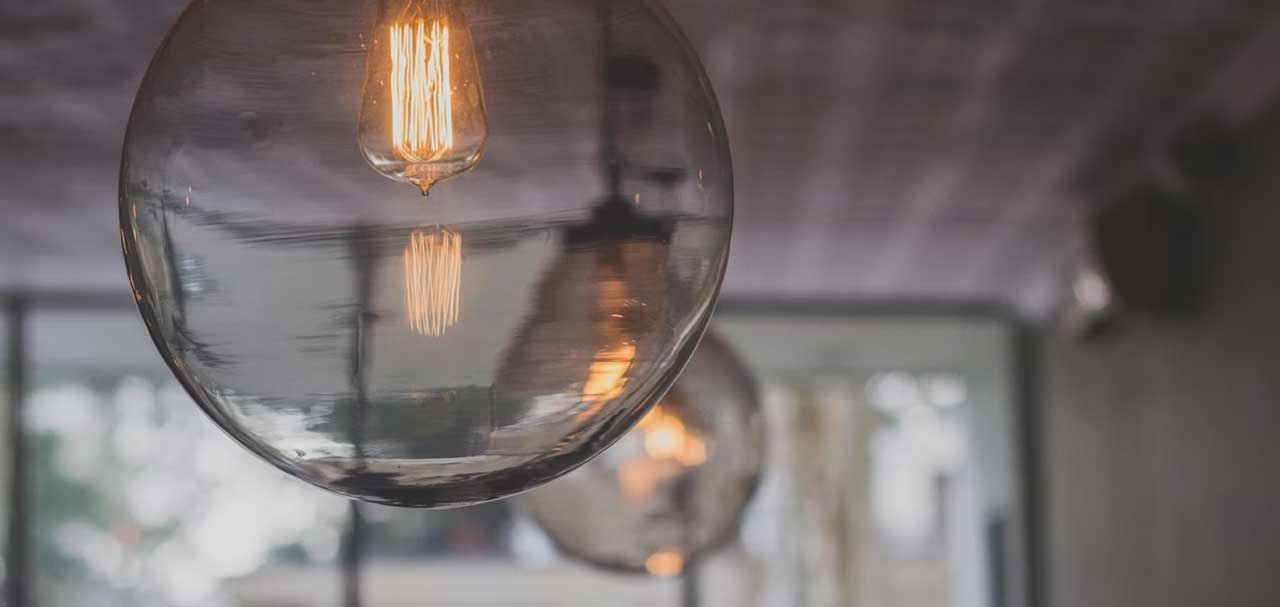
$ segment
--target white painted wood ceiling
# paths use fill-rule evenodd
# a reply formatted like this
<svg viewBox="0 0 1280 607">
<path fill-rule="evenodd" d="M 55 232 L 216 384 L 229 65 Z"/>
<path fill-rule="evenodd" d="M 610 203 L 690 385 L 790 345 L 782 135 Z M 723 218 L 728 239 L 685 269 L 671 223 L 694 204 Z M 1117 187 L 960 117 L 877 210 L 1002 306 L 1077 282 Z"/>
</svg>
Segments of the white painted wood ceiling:
<svg viewBox="0 0 1280 607">
<path fill-rule="evenodd" d="M 1280 2 L 1262 0 L 671 0 L 670 7 L 700 51 L 723 103 L 736 160 L 738 216 L 727 294 L 732 297 L 994 302 L 1034 309 L 1047 306 L 1079 242 L 1078 216 L 1106 184 L 1143 165 L 1152 145 L 1206 100 L 1230 100 L 1238 87 L 1275 72 Z M 118 155 L 133 93 L 155 47 L 184 4 L 176 0 L 45 0 L 0 6 L 0 288 L 125 290 L 119 258 L 115 198 Z"/>
</svg>

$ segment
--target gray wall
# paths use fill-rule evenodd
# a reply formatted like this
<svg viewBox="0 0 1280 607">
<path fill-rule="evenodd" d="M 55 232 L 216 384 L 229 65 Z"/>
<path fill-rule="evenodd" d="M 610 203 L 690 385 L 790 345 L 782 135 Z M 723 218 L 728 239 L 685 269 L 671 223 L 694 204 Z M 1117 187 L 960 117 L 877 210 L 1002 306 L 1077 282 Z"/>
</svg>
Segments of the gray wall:
<svg viewBox="0 0 1280 607">
<path fill-rule="evenodd" d="M 1048 598 L 1054 607 L 1280 606 L 1280 112 L 1273 112 L 1254 129 L 1249 165 L 1237 179 L 1205 200 L 1208 259 L 1204 308 L 1188 320 L 1133 318 L 1121 333 L 1101 341 L 1080 343 L 1061 335 L 1046 335 L 1041 363 L 1043 456 Z"/>
</svg>

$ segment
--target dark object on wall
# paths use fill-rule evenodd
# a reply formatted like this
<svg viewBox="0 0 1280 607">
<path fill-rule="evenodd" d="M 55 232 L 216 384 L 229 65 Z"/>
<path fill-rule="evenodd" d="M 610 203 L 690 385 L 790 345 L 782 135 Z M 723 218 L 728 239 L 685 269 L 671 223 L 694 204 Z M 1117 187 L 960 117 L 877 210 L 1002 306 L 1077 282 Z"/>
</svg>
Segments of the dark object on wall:
<svg viewBox="0 0 1280 607">
<path fill-rule="evenodd" d="M 1090 225 L 1095 257 L 1118 302 L 1127 313 L 1178 315 L 1194 312 L 1201 280 L 1202 236 L 1199 213 L 1194 204 L 1156 185 L 1146 184 L 1137 187 L 1100 208 L 1093 217 Z"/>
<path fill-rule="evenodd" d="M 1174 168 L 1182 175 L 1198 185 L 1205 185 L 1219 183 L 1235 175 L 1244 164 L 1244 152 L 1238 135 L 1231 129 L 1219 121 L 1212 119 L 1202 119 L 1191 123 L 1177 134 L 1170 143 L 1168 151 L 1170 160 Z"/>
</svg>

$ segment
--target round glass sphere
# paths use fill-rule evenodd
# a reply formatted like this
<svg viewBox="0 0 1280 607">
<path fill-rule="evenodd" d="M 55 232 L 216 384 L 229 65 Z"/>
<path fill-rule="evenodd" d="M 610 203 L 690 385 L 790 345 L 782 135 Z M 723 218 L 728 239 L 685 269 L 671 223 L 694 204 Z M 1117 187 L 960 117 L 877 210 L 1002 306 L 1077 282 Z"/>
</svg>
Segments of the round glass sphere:
<svg viewBox="0 0 1280 607">
<path fill-rule="evenodd" d="M 687 563 L 731 538 L 755 489 L 763 461 L 764 425 L 754 383 L 741 363 L 723 343 L 708 335 L 679 381 L 634 429 L 599 457 L 562 478 L 521 498 L 529 513 L 565 555 L 608 569 L 665 576 L 680 574 Z"/>
<path fill-rule="evenodd" d="M 585 462 L 621 436 L 676 379 L 708 323 L 725 269 L 732 220 L 732 174 L 721 115 L 698 59 L 659 2 L 635 0 L 196 0 L 185 11 L 154 58 L 135 101 L 123 155 L 120 202 L 123 248 L 138 305 L 159 350 L 196 402 L 238 442 L 287 472 L 339 494 L 396 506 L 443 507 L 487 501 L 535 487 Z"/>
</svg>

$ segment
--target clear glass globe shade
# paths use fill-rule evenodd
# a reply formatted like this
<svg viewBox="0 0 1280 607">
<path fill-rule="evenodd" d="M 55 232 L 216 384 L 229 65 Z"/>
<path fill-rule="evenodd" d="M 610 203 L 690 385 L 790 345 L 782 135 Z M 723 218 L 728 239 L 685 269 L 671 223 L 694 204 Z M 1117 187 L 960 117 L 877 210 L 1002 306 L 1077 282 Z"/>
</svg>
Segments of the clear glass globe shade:
<svg viewBox="0 0 1280 607">
<path fill-rule="evenodd" d="M 344 495 L 395 506 L 444 507 L 497 499 L 544 483 L 593 457 L 633 425 L 678 376 L 710 318 L 727 258 L 732 216 L 732 172 L 719 109 L 697 58 L 659 3 L 636 0 L 473 0 L 412 2 L 417 15 L 445 15 L 452 51 L 445 45 L 445 24 L 405 25 L 396 36 L 406 59 L 388 60 L 387 0 L 208 0 L 191 3 L 158 51 L 137 96 L 124 150 L 120 198 L 123 247 L 139 308 L 163 357 L 207 414 L 244 446 L 291 474 Z M 380 70 L 405 76 L 393 91 Z M 398 93 L 397 109 L 378 113 Z M 401 118 L 422 123 L 405 130 Z"/>
<path fill-rule="evenodd" d="M 520 498 L 530 515 L 566 555 L 606 569 L 666 576 L 680 574 L 687 562 L 717 547 L 733 536 L 757 483 L 763 461 L 764 425 L 754 383 L 740 362 L 724 344 L 709 334 L 674 387 L 633 430 L 599 457 L 561 478 Z"/>
</svg>

